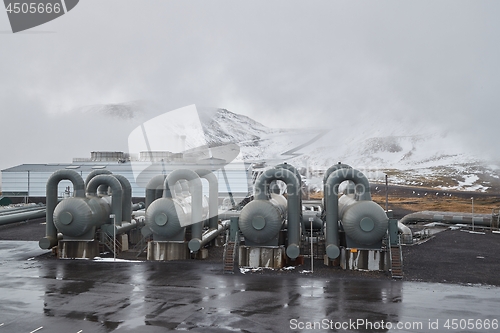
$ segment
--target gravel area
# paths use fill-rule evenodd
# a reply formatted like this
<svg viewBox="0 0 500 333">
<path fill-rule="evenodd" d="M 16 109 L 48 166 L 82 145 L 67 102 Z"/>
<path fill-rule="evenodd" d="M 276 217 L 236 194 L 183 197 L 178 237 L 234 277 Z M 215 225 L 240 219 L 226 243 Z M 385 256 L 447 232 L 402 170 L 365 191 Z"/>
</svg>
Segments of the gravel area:
<svg viewBox="0 0 500 333">
<path fill-rule="evenodd" d="M 500 262 L 497 256 L 500 250 L 500 234 L 495 234 L 487 231 L 483 234 L 472 233 L 458 230 L 447 230 L 437 234 L 426 242 L 416 245 L 403 247 L 403 254 L 404 280 L 467 284 L 480 284 L 500 286 L 500 279 L 498 275 L 500 271 Z"/>
</svg>

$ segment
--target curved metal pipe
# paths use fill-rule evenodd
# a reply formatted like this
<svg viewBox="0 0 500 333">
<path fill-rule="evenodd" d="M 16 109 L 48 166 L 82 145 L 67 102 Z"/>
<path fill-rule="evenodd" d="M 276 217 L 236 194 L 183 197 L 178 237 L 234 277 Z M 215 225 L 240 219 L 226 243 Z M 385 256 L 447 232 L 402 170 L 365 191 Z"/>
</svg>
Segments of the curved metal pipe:
<svg viewBox="0 0 500 333">
<path fill-rule="evenodd" d="M 162 196 L 163 195 L 158 192 L 163 192 L 163 186 L 166 176 L 164 175 L 159 175 L 155 176 L 148 182 L 146 186 L 145 197 L 145 208 L 147 209 L 152 202 Z"/>
<path fill-rule="evenodd" d="M 10 223 L 14 223 L 24 221 L 29 219 L 33 219 L 40 218 L 44 216 L 45 216 L 46 212 L 45 208 L 40 208 L 39 206 L 38 210 L 31 210 L 19 212 L 14 213 L 0 216 L 0 225 L 5 225 Z"/>
<path fill-rule="evenodd" d="M 57 194 L 59 182 L 63 180 L 69 180 L 72 182 L 74 191 L 74 197 L 78 197 L 85 198 L 85 185 L 83 179 L 79 173 L 73 170 L 63 169 L 65 170 L 59 170 L 53 173 L 49 178 L 46 185 L 46 236 L 39 241 L 40 248 L 45 249 L 50 249 L 56 245 L 57 245 L 58 239 L 57 230 L 54 224 L 53 217 L 54 210 L 58 202 L 58 194 Z"/>
<path fill-rule="evenodd" d="M 325 190 L 324 194 L 325 198 L 326 218 L 326 254 L 331 259 L 335 259 L 340 255 L 338 229 L 339 214 L 338 201 L 338 188 L 341 183 L 346 180 L 350 180 L 354 182 L 356 186 L 356 189 L 360 189 L 363 191 L 356 191 L 360 193 L 359 200 L 371 200 L 370 188 L 368 180 L 362 172 L 352 168 L 340 168 L 331 173 L 324 185 Z"/>
<path fill-rule="evenodd" d="M 189 185 L 187 181 L 183 180 L 182 180 L 178 182 L 178 186 L 179 185 L 181 190 L 180 194 L 184 197 L 186 197 L 190 196 Z"/>
<path fill-rule="evenodd" d="M 280 168 L 289 170 L 290 171 L 294 173 L 297 178 L 299 186 L 299 192 L 298 190 L 299 198 L 299 203 L 301 208 L 302 206 L 302 189 L 301 191 L 302 183 L 302 178 L 300 174 L 297 169 L 293 166 L 285 162 L 286 163 L 279 164 L 275 166 L 276 169 Z M 302 217 L 302 208 L 300 211 Z"/>
<path fill-rule="evenodd" d="M 97 175 L 90 180 L 87 186 L 87 194 L 90 195 L 97 196 L 97 190 L 100 185 L 106 185 L 111 188 L 112 192 L 112 198 L 111 213 L 115 215 L 115 224 L 121 226 L 123 220 L 122 211 L 122 201 L 123 191 L 122 186 L 119 180 L 112 175 L 106 174 Z"/>
<path fill-rule="evenodd" d="M 189 242 L 188 246 L 192 252 L 196 252 L 201 248 L 202 230 L 203 226 L 202 215 L 203 217 L 202 206 L 203 197 L 202 188 L 202 183 L 198 174 L 191 170 L 185 169 L 179 169 L 173 171 L 165 178 L 163 196 L 165 198 L 172 198 L 172 193 L 175 183 L 181 180 L 185 180 L 189 181 L 189 187 L 192 197 L 191 231 L 192 238 Z"/>
<path fill-rule="evenodd" d="M 120 183 L 122 186 L 123 191 L 122 202 L 122 220 L 124 221 L 131 222 L 132 218 L 131 216 L 132 214 L 132 188 L 130 183 L 128 179 L 122 175 L 115 174 L 117 175 L 113 175 Z"/>
<path fill-rule="evenodd" d="M 194 171 L 199 175 L 199 177 L 203 178 L 207 180 L 209 184 L 209 229 L 217 229 L 218 221 L 218 180 L 216 176 L 210 171 L 205 169 L 199 169 Z"/>
<path fill-rule="evenodd" d="M 300 254 L 300 219 L 301 221 L 300 188 L 299 181 L 294 173 L 285 168 L 275 169 L 275 168 L 264 171 L 256 181 L 254 187 L 254 198 L 257 200 L 269 200 L 270 196 L 269 191 L 269 186 L 272 181 L 277 180 L 283 181 L 287 184 L 288 190 L 288 195 L 287 199 L 288 203 L 287 209 L 288 221 L 288 246 L 286 250 L 287 256 L 293 259 L 297 258 Z"/>
<path fill-rule="evenodd" d="M 112 174 L 112 172 L 108 170 L 104 169 L 95 169 L 88 174 L 85 180 L 85 187 L 87 187 L 91 179 L 98 175 L 108 174 Z M 102 196 L 108 194 L 108 186 L 102 185 L 98 188 L 97 193 L 97 194 Z"/>
<path fill-rule="evenodd" d="M 333 165 L 329 168 L 327 170 L 324 175 L 323 180 L 324 187 L 323 192 L 324 197 L 325 197 L 325 193 L 328 191 L 326 183 L 328 178 L 333 172 L 338 170 L 341 169 L 352 169 L 351 165 L 343 164 L 340 162 L 338 162 L 338 164 Z M 326 200 L 324 200 L 323 205 L 323 210 L 326 211 Z"/>
<path fill-rule="evenodd" d="M 398 225 L 398 231 L 403 235 L 402 239 L 404 244 L 412 244 L 413 242 L 413 237 L 411 229 L 399 221 L 398 222 L 397 227 Z"/>
</svg>

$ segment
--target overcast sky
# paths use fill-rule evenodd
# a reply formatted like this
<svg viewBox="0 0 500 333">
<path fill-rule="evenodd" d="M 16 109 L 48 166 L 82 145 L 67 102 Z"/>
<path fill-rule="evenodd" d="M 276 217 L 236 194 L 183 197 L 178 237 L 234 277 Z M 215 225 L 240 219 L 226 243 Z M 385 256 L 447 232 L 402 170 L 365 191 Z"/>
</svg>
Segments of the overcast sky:
<svg viewBox="0 0 500 333">
<path fill-rule="evenodd" d="M 6 12 L 0 9 L 0 111 L 1 119 L 0 170 L 23 163 L 71 162 L 71 157 L 88 157 L 90 150 L 125 150 L 127 142 L 115 149 L 109 145 L 114 128 L 97 131 L 77 114 L 82 106 L 143 100 L 153 102 L 158 110 L 168 111 L 192 104 L 220 107 L 249 116 L 271 127 L 333 126 L 355 128 L 368 124 L 383 127 L 384 119 L 397 119 L 403 127 L 430 124 L 446 131 L 458 132 L 463 143 L 499 160 L 498 144 L 500 128 L 500 1 L 270 1 L 242 1 L 82 0 L 73 10 L 55 20 L 22 33 L 12 34 Z M 102 138 L 103 146 L 87 145 L 96 137 Z M 125 132 L 140 124 L 131 121 Z"/>
</svg>

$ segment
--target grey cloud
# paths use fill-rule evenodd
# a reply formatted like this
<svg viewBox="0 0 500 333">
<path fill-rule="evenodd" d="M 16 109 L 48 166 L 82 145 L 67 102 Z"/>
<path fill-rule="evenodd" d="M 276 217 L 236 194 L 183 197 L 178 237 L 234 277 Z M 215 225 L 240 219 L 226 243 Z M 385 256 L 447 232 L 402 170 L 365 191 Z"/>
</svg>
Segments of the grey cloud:
<svg viewBox="0 0 500 333">
<path fill-rule="evenodd" d="M 66 15 L 39 28 L 57 32 L 52 34 L 0 35 L 2 47 L 0 92 L 2 124 L 2 136 L 22 133 L 55 138 L 60 131 L 70 134 L 67 128 L 81 106 L 143 100 L 152 101 L 158 105 L 157 112 L 164 112 L 191 104 L 214 106 L 245 114 L 269 126 L 280 127 L 313 126 L 334 128 L 339 134 L 373 126 L 390 133 L 398 123 L 403 134 L 406 126 L 431 127 L 444 132 L 457 133 L 457 138 L 465 147 L 483 151 L 490 156 L 500 159 L 494 145 L 499 119 L 498 115 L 500 70 L 498 63 L 500 48 L 498 42 L 500 4 L 493 1 L 447 1 L 433 2 L 411 1 L 358 2 L 328 1 L 161 1 L 85 0 Z M 82 155 L 77 147 L 88 150 L 85 139 L 76 138 L 73 144 L 61 143 L 63 149 L 47 148 L 53 160 L 68 160 L 68 156 Z M 25 161 L 4 156 L 18 156 L 33 141 L 21 136 L 18 140 L 22 148 L 1 147 L 2 168 Z M 0 30 L 8 30 L 8 18 L 0 16 Z"/>
</svg>

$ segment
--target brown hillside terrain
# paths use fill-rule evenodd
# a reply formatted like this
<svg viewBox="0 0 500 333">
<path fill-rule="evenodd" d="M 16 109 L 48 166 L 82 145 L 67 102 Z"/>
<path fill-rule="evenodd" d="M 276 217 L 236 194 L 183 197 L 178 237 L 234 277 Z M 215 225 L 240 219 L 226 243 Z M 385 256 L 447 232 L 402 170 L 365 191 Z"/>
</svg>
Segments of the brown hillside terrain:
<svg viewBox="0 0 500 333">
<path fill-rule="evenodd" d="M 393 185 L 388 187 L 388 209 L 393 210 L 396 218 L 400 218 L 409 213 L 428 210 L 437 211 L 460 212 L 468 213 L 472 212 L 472 200 L 474 203 L 474 213 L 483 214 L 491 214 L 493 209 L 500 209 L 500 193 L 469 192 L 461 191 L 446 191 L 423 187 L 418 187 L 396 186 Z M 385 208 L 386 196 L 385 185 L 381 185 L 373 184 L 371 191 L 373 201 Z M 321 191 L 310 198 L 322 199 L 323 195 Z"/>
</svg>

